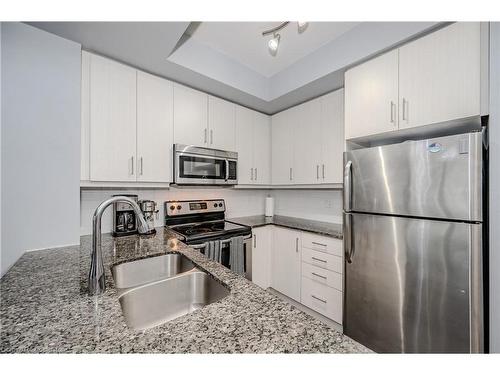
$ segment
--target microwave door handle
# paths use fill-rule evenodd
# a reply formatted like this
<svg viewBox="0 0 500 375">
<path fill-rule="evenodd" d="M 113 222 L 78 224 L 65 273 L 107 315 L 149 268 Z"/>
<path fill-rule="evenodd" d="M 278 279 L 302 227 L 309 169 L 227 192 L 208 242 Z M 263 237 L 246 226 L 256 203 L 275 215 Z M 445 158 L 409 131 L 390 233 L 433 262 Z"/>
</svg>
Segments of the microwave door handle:
<svg viewBox="0 0 500 375">
<path fill-rule="evenodd" d="M 226 158 L 225 160 L 226 171 L 225 176 L 225 181 L 227 182 L 229 178 L 229 162 Z"/>
</svg>

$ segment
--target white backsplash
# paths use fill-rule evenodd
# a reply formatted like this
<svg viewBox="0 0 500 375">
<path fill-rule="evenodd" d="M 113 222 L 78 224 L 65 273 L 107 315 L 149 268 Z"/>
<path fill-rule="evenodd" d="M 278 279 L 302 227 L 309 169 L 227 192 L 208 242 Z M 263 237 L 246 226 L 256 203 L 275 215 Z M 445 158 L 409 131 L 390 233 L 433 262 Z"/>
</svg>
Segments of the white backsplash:
<svg viewBox="0 0 500 375">
<path fill-rule="evenodd" d="M 273 190 L 270 194 L 274 197 L 275 203 L 274 214 L 288 216 L 297 217 L 314 220 L 338 223 L 342 223 L 342 190 Z"/>
<path fill-rule="evenodd" d="M 211 199 L 224 199 L 226 203 L 226 217 L 230 218 L 234 217 L 258 215 L 264 214 L 265 206 L 265 198 L 269 193 L 269 191 L 263 190 L 238 190 L 227 188 L 217 188 L 213 189 L 205 188 L 170 188 L 172 189 L 158 190 L 149 189 L 139 190 L 125 189 L 115 190 L 82 190 L 80 194 L 81 203 L 80 224 L 80 235 L 90 234 L 92 226 L 92 217 L 96 207 L 103 201 L 115 194 L 137 194 L 140 199 L 148 199 L 157 202 L 159 211 L 158 217 L 155 221 L 155 226 L 162 226 L 164 222 L 164 202 L 168 200 Z M 102 219 L 102 233 L 112 232 L 112 207 L 109 207 L 105 212 Z"/>
<path fill-rule="evenodd" d="M 226 218 L 257 215 L 263 215 L 265 211 L 265 197 L 271 194 L 275 199 L 275 214 L 338 223 L 342 223 L 342 198 L 341 191 L 334 190 L 238 190 L 227 188 L 172 188 L 168 190 L 145 189 L 141 190 L 125 189 L 115 190 L 82 190 L 80 194 L 81 203 L 80 222 L 80 235 L 86 235 L 91 233 L 92 216 L 95 209 L 101 202 L 115 194 L 137 194 L 140 199 L 148 199 L 157 202 L 159 211 L 158 217 L 155 221 L 155 226 L 163 226 L 164 202 L 168 200 L 211 199 L 226 199 Z M 102 224 L 103 233 L 112 232 L 112 210 L 110 206 L 103 215 Z"/>
</svg>

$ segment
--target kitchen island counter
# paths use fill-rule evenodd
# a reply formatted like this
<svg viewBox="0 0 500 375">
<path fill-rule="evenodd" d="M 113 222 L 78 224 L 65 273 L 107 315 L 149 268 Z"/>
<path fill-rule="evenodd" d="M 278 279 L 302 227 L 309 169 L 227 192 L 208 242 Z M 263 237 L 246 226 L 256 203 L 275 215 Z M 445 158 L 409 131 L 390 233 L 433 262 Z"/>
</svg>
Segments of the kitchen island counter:
<svg viewBox="0 0 500 375">
<path fill-rule="evenodd" d="M 180 242 L 171 232 L 162 228 L 157 228 L 158 234 L 147 238 L 135 236 L 115 239 L 108 235 L 103 235 L 103 252 L 106 274 L 107 291 L 99 296 L 89 297 L 86 293 L 90 256 L 91 236 L 81 236 L 81 245 L 26 253 L 1 279 L 0 313 L 2 328 L 0 335 L 0 353 L 129 353 L 136 352 L 159 353 L 350 353 L 370 352 L 367 348 L 236 274 L 219 264 L 209 260 L 197 251 Z M 149 330 L 135 331 L 126 326 L 111 274 L 111 265 L 141 258 L 164 254 L 168 252 L 181 252 L 232 290 L 226 298 Z"/>
</svg>

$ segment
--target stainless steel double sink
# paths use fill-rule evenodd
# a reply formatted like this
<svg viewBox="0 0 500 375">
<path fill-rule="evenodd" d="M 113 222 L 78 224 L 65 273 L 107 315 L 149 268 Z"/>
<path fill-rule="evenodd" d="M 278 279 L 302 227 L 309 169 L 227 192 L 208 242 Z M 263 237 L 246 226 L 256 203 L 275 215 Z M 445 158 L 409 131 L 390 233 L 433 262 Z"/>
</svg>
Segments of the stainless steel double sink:
<svg viewBox="0 0 500 375">
<path fill-rule="evenodd" d="M 229 289 L 205 272 L 197 268 L 195 264 L 182 254 L 178 253 L 170 253 L 163 255 L 119 264 L 112 267 L 112 273 L 124 317 L 128 326 L 133 329 L 141 330 L 148 329 L 192 312 L 225 297 L 229 294 Z"/>
</svg>

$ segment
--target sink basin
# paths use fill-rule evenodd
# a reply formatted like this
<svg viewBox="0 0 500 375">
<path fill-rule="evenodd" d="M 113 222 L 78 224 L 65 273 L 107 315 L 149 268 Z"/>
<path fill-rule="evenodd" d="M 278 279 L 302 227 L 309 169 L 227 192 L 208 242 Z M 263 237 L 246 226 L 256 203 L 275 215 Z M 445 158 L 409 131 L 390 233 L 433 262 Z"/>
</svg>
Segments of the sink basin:
<svg viewBox="0 0 500 375">
<path fill-rule="evenodd" d="M 119 299 L 126 322 L 130 328 L 140 330 L 148 329 L 176 318 L 190 313 L 207 305 L 222 299 L 229 294 L 229 289 L 220 283 L 208 274 L 195 268 L 185 273 L 130 289 L 124 292 Z"/>
<path fill-rule="evenodd" d="M 195 265 L 188 258 L 181 254 L 177 253 L 170 253 L 164 255 L 147 258 L 125 263 L 122 263 L 112 267 L 112 273 L 116 288 L 119 289 L 130 288 L 175 276 L 175 275 L 186 272 L 195 268 Z"/>
</svg>

